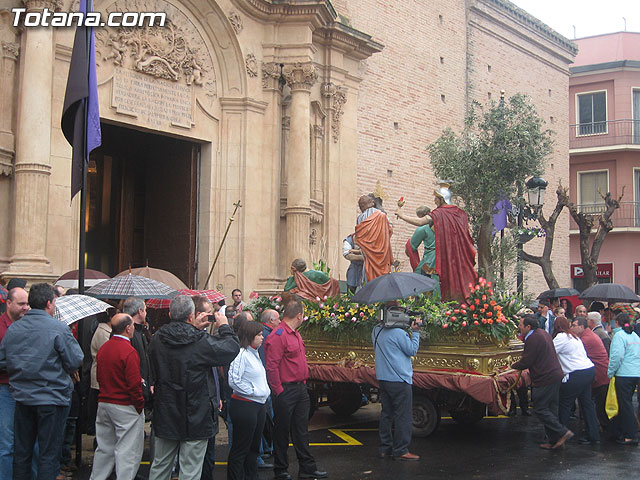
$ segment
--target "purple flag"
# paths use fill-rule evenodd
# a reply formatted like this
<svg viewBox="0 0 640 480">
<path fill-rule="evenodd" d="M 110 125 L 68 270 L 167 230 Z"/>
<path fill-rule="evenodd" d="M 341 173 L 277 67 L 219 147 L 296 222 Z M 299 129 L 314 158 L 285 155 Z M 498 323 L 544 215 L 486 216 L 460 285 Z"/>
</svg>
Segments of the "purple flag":
<svg viewBox="0 0 640 480">
<path fill-rule="evenodd" d="M 101 145 L 101 137 L 95 56 L 94 33 L 92 27 L 78 26 L 76 30 L 65 96 L 61 125 L 64 136 L 73 147 L 72 166 L 71 199 L 80 191 L 83 186 L 82 165 L 87 165 L 90 152 Z M 87 14 L 87 0 L 81 0 L 79 11 Z M 93 10 L 93 2 L 90 2 L 89 11 Z"/>
<path fill-rule="evenodd" d="M 493 211 L 493 234 L 494 234 L 506 228 L 507 224 L 507 212 L 511 210 L 512 206 L 508 199 L 501 199 L 495 204 Z"/>
</svg>

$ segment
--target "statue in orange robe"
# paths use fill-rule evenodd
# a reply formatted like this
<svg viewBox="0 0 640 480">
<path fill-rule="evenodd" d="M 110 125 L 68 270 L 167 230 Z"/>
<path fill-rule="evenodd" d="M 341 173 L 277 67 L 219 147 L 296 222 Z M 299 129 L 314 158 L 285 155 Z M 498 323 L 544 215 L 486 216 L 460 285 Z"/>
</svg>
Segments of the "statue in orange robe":
<svg viewBox="0 0 640 480">
<path fill-rule="evenodd" d="M 390 239 L 393 231 L 386 214 L 375 208 L 373 199 L 367 195 L 363 195 L 359 200 L 359 206 L 362 213 L 358 217 L 357 224 L 355 228 L 355 242 L 360 248 L 364 256 L 364 268 L 367 282 L 377 277 L 391 272 L 391 266 L 393 262 L 393 258 Z"/>
</svg>

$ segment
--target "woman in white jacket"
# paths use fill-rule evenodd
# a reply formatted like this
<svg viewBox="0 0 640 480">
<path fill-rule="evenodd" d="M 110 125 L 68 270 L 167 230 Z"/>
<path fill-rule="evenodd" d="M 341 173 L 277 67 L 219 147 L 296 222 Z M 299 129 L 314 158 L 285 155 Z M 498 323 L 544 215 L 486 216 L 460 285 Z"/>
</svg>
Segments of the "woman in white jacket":
<svg viewBox="0 0 640 480">
<path fill-rule="evenodd" d="M 229 384 L 233 391 L 230 406 L 230 415 L 233 426 L 233 441 L 228 457 L 227 480 L 258 480 L 257 462 L 265 419 L 266 409 L 265 403 L 270 394 L 270 390 L 267 381 L 266 372 L 258 354 L 258 349 L 263 341 L 263 328 L 260 323 L 253 321 L 243 323 L 238 332 L 241 347 L 240 352 L 231 364 L 229 370 Z"/>
</svg>

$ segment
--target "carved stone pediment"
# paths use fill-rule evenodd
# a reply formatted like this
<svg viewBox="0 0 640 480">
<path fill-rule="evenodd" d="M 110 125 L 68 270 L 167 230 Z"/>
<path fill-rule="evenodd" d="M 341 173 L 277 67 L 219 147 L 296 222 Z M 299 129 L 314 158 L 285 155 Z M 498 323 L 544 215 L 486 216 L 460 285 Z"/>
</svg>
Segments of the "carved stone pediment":
<svg viewBox="0 0 640 480">
<path fill-rule="evenodd" d="M 165 26 L 101 28 L 95 30 L 98 71 L 98 83 L 100 84 L 112 77 L 116 69 L 132 70 L 156 78 L 192 87 L 202 106 L 207 110 L 211 108 L 217 96 L 216 76 L 212 59 L 202 35 L 189 17 L 174 5 L 164 0 L 117 0 L 102 7 L 101 12 L 104 18 L 111 12 L 166 12 L 166 21 Z"/>
<path fill-rule="evenodd" d="M 332 111 L 332 123 L 331 121 L 332 136 L 334 143 L 338 142 L 340 133 L 341 118 L 343 114 L 343 107 L 347 100 L 346 95 L 346 88 L 338 86 L 330 82 L 329 82 L 322 85 L 322 95 L 329 100 L 329 107 Z"/>
</svg>

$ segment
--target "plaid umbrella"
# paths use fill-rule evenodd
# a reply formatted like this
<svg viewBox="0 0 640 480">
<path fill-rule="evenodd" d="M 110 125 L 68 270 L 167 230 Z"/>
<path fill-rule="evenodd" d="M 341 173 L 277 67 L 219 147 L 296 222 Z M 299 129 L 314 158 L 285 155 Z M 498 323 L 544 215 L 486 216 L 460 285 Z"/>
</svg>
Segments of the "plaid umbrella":
<svg viewBox="0 0 640 480">
<path fill-rule="evenodd" d="M 630 304 L 620 303 L 610 304 L 610 307 L 613 311 L 617 311 L 628 314 L 633 322 L 640 317 L 640 313 Z"/>
<path fill-rule="evenodd" d="M 219 292 L 215 290 L 198 290 L 182 289 L 178 290 L 179 294 L 193 296 L 197 295 L 204 296 L 212 302 L 210 303 L 216 303 L 226 298 Z M 172 299 L 151 299 L 146 302 L 147 308 L 158 309 L 169 308 L 170 303 Z"/>
<path fill-rule="evenodd" d="M 145 267 L 136 268 L 132 269 L 130 268 L 116 275 L 118 277 L 130 274 L 148 278 L 162 283 L 175 290 L 187 289 L 187 286 L 179 278 L 169 271 L 150 267 L 148 265 Z"/>
<path fill-rule="evenodd" d="M 96 298 L 111 299 L 125 299 L 129 297 L 137 297 L 145 299 L 162 298 L 172 298 L 178 293 L 166 285 L 160 282 L 147 278 L 136 275 L 129 274 L 102 281 L 89 289 L 86 293 Z"/>
<path fill-rule="evenodd" d="M 108 309 L 113 307 L 109 304 L 95 298 L 84 295 L 69 295 L 57 298 L 55 304 L 55 310 L 54 317 L 64 322 L 69 325 L 89 316 L 104 312 Z"/>
</svg>

